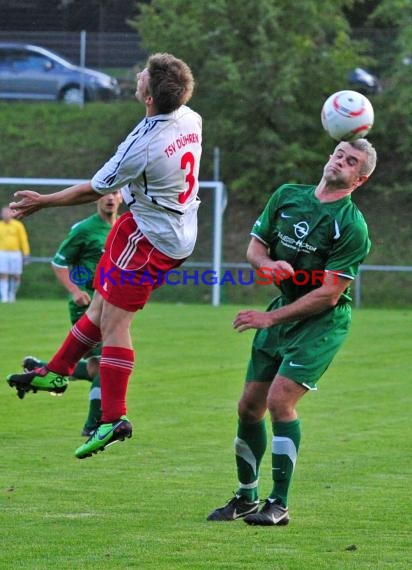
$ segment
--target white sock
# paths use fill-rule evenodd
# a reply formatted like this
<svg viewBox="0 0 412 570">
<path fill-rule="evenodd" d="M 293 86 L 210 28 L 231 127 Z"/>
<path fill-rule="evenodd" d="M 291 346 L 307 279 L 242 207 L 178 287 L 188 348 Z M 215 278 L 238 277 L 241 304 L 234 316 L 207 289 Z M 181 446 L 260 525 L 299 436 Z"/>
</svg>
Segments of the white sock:
<svg viewBox="0 0 412 570">
<path fill-rule="evenodd" d="M 9 284 L 9 294 L 8 298 L 9 302 L 15 302 L 16 298 L 16 294 L 19 287 L 20 281 L 20 279 L 15 277 L 10 277 Z"/>
<path fill-rule="evenodd" d="M 2 302 L 8 302 L 8 277 L 4 277 L 0 278 L 0 297 Z"/>
</svg>

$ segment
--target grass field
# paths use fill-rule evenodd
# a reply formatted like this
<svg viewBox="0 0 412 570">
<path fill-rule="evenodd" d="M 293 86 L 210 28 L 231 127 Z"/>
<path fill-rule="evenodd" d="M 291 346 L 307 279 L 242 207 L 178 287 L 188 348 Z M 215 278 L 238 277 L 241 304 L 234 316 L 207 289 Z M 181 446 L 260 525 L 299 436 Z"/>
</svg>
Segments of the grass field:
<svg viewBox="0 0 412 570">
<path fill-rule="evenodd" d="M 209 512 L 230 498 L 237 485 L 232 448 L 235 431 L 236 402 L 240 393 L 252 332 L 237 334 L 231 330 L 231 321 L 238 307 L 152 304 L 136 317 L 133 328 L 137 365 L 128 391 L 129 415 L 134 425 L 133 438 L 89 459 L 78 461 L 72 452 L 83 441 L 79 434 L 86 414 L 88 383 L 74 382 L 60 399 L 41 392 L 19 400 L 3 379 L 0 385 L 1 453 L 0 568 L 33 570 L 218 569 L 296 570 L 408 569 L 412 566 L 411 539 L 411 312 L 399 310 L 356 310 L 350 338 L 321 382 L 319 392 L 305 396 L 299 408 L 304 433 L 290 500 L 291 524 L 287 527 L 249 527 L 239 520 L 233 523 L 210 523 L 205 520 Z M 20 301 L 13 305 L 0 305 L 1 377 L 19 369 L 21 357 L 29 353 L 49 358 L 66 333 L 68 320 L 64 301 Z M 261 499 L 270 491 L 270 454 L 266 455 L 261 474 Z"/>
</svg>

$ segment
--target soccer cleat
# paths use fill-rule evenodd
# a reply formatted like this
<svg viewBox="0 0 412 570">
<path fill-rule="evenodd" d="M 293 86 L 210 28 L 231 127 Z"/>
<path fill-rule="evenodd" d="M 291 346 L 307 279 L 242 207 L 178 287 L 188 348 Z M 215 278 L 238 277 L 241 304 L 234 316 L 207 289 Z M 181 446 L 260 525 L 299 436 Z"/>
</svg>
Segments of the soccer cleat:
<svg viewBox="0 0 412 570">
<path fill-rule="evenodd" d="M 75 456 L 80 459 L 90 457 L 99 451 L 103 451 L 108 446 L 118 441 L 122 441 L 132 436 L 132 425 L 126 416 L 123 416 L 114 422 L 101 424 L 84 444 L 77 448 L 75 452 Z"/>
<path fill-rule="evenodd" d="M 68 379 L 65 377 L 50 371 L 45 367 L 40 367 L 28 372 L 21 374 L 11 374 L 7 376 L 7 381 L 10 387 L 16 387 L 18 398 L 23 399 L 26 393 L 32 391 L 35 393 L 38 391 L 46 391 L 52 394 L 56 395 L 64 393 L 67 388 L 68 383 Z"/>
<path fill-rule="evenodd" d="M 249 514 L 257 512 L 259 505 L 259 500 L 253 501 L 249 501 L 241 495 L 235 494 L 235 496 L 222 507 L 216 509 L 208 515 L 207 520 L 212 521 L 232 521 L 244 517 Z"/>
<path fill-rule="evenodd" d="M 288 509 L 282 506 L 275 501 L 267 499 L 260 511 L 253 514 L 249 514 L 244 518 L 244 522 L 250 525 L 255 525 L 270 526 L 277 525 L 281 526 L 289 523 Z"/>
<path fill-rule="evenodd" d="M 87 437 L 91 437 L 95 432 L 97 428 L 96 427 L 90 428 L 85 426 L 82 431 L 81 434 L 81 436 Z"/>
<path fill-rule="evenodd" d="M 22 362 L 22 367 L 24 371 L 24 372 L 28 372 L 32 371 L 36 368 L 42 367 L 46 365 L 46 362 L 42 361 L 39 359 L 33 356 L 30 355 L 25 357 L 24 358 Z"/>
</svg>

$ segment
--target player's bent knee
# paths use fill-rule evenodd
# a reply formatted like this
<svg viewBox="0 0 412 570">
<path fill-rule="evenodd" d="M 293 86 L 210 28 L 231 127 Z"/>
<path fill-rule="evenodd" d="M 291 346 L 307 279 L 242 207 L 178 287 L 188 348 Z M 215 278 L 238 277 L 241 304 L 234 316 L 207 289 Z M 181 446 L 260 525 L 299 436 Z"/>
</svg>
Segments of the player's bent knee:
<svg viewBox="0 0 412 570">
<path fill-rule="evenodd" d="M 238 405 L 238 415 L 240 420 L 246 423 L 255 423 L 259 421 L 264 417 L 266 410 L 266 404 L 264 403 L 241 399 Z"/>
</svg>

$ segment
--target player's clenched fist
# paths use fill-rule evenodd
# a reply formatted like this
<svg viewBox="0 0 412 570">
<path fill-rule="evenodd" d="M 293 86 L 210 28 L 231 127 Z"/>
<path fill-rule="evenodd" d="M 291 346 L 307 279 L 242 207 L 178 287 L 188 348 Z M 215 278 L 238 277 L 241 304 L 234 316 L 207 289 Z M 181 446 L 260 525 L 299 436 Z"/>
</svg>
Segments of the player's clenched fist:
<svg viewBox="0 0 412 570">
<path fill-rule="evenodd" d="M 259 311 L 253 310 L 245 310 L 239 312 L 235 318 L 233 322 L 233 326 L 238 332 L 242 332 L 249 329 L 253 328 L 260 329 L 266 328 L 272 326 L 273 320 L 270 314 L 266 312 Z"/>
</svg>

